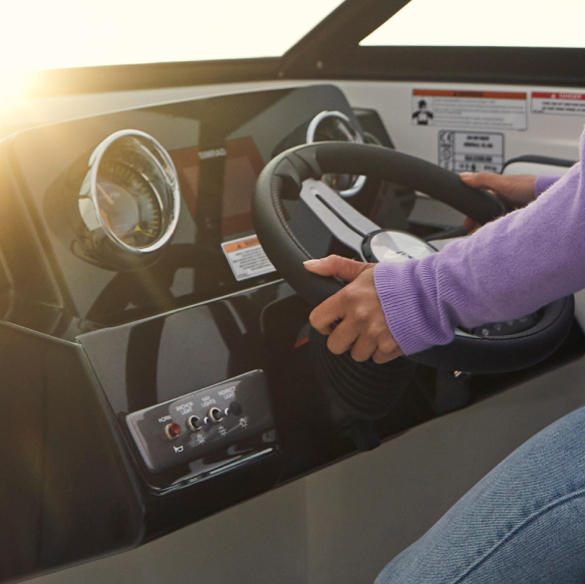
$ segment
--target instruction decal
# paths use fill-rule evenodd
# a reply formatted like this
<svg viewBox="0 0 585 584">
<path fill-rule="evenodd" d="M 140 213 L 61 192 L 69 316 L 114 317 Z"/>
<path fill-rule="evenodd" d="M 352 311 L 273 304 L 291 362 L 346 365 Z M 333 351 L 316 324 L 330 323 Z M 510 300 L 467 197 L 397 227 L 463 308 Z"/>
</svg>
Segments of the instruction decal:
<svg viewBox="0 0 585 584">
<path fill-rule="evenodd" d="M 463 91 L 423 89 L 413 89 L 411 103 L 411 123 L 416 126 L 435 126 L 459 129 L 498 130 L 527 130 L 527 92 Z"/>
<path fill-rule="evenodd" d="M 503 133 L 469 132 L 441 130 L 438 135 L 438 153 L 439 165 L 443 168 L 457 172 L 475 172 L 486 171 L 500 173 L 504 163 L 504 137 Z"/>
<path fill-rule="evenodd" d="M 585 93 L 549 92 L 532 92 L 531 97 L 531 112 L 536 113 L 571 115 L 585 115 Z"/>
<path fill-rule="evenodd" d="M 223 252 L 237 281 L 241 281 L 269 273 L 274 272 L 275 269 L 262 248 L 256 235 L 250 236 L 227 242 L 221 244 Z"/>
</svg>

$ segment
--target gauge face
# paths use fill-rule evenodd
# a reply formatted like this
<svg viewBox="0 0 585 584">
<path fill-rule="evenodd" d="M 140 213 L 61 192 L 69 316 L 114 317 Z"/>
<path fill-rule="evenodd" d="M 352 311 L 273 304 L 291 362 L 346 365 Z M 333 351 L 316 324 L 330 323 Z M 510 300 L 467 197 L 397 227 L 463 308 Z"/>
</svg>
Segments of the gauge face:
<svg viewBox="0 0 585 584">
<path fill-rule="evenodd" d="M 78 208 L 82 224 L 79 242 L 89 261 L 96 262 L 109 268 L 134 269 L 156 257 L 156 253 L 169 243 L 178 222 L 180 207 L 180 192 L 176 170 L 168 152 L 151 136 L 137 130 L 122 130 L 111 135 L 98 146 L 90 156 L 88 171 L 79 191 Z"/>
<path fill-rule="evenodd" d="M 354 137 L 355 133 L 349 127 L 348 122 L 341 118 L 332 116 L 323 119 L 318 125 L 314 134 L 314 141 L 356 141 Z"/>
<path fill-rule="evenodd" d="M 352 188 L 355 184 L 356 180 L 352 175 L 342 174 L 324 174 L 322 177 L 323 182 L 324 182 L 329 186 L 337 191 L 341 191 L 342 192 Z"/>
<path fill-rule="evenodd" d="M 118 161 L 103 161 L 100 166 L 96 180 L 96 195 L 100 214 L 104 222 L 117 239 L 125 244 L 134 248 L 146 248 L 158 239 L 162 231 L 161 207 L 157 196 L 151 185 L 137 172 L 130 167 Z"/>
</svg>

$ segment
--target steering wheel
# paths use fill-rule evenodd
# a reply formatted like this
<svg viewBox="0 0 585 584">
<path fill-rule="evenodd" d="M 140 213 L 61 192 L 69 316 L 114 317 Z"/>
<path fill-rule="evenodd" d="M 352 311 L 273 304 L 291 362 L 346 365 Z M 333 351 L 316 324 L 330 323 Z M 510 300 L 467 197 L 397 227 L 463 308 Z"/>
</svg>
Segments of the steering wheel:
<svg viewBox="0 0 585 584">
<path fill-rule="evenodd" d="M 402 261 L 406 258 L 421 258 L 438 251 L 428 243 L 408 233 L 382 229 L 356 210 L 319 179 L 325 173 L 343 173 L 374 176 L 424 192 L 483 224 L 504 214 L 504 208 L 498 200 L 486 192 L 468 187 L 453 173 L 421 159 L 377 145 L 340 142 L 322 142 L 293 148 L 282 153 L 268 163 L 259 177 L 253 204 L 253 218 L 258 237 L 269 259 L 292 288 L 313 307 L 340 290 L 344 283 L 335 278 L 316 275 L 306 270 L 302 263 L 311 257 L 287 224 L 282 206 L 282 198 L 301 198 L 332 234 L 365 261 Z M 447 370 L 477 373 L 492 373 L 516 370 L 535 364 L 553 353 L 565 338 L 573 322 L 574 299 L 570 296 L 552 302 L 526 320 L 528 324 L 511 334 L 497 334 L 498 327 L 479 327 L 479 334 L 457 328 L 454 341 L 447 345 L 434 347 L 407 357 L 416 362 Z"/>
</svg>

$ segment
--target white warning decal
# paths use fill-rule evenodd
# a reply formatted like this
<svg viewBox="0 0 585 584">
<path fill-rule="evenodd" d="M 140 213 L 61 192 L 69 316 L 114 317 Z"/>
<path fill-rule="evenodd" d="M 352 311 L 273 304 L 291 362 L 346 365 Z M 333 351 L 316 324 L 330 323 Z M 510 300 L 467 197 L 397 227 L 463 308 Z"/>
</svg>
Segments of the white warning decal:
<svg viewBox="0 0 585 584">
<path fill-rule="evenodd" d="M 411 124 L 418 126 L 439 126 L 457 129 L 500 130 L 527 130 L 527 94 L 523 92 L 464 91 L 421 89 L 413 89 L 411 103 Z"/>
<path fill-rule="evenodd" d="M 533 113 L 557 114 L 566 115 L 585 115 L 585 93 L 549 92 L 532 92 L 531 97 L 531 109 Z"/>
<path fill-rule="evenodd" d="M 439 165 L 443 168 L 457 172 L 477 172 L 482 171 L 501 172 L 504 161 L 504 135 L 500 133 L 484 133 L 441 130 L 438 135 Z"/>
<path fill-rule="evenodd" d="M 262 248 L 256 235 L 246 237 L 221 244 L 224 253 L 235 277 L 237 281 L 240 281 L 273 272 L 275 269 Z"/>
</svg>

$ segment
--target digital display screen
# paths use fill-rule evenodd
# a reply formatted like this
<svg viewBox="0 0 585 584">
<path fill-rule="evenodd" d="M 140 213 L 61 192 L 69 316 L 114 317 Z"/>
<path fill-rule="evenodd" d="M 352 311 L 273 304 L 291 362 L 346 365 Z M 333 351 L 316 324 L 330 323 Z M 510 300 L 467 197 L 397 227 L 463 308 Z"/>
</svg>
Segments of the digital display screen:
<svg viewBox="0 0 585 584">
<path fill-rule="evenodd" d="M 221 231 L 222 241 L 229 240 L 253 230 L 251 211 L 251 205 L 257 179 L 264 165 L 261 157 L 252 138 L 246 137 L 227 141 L 222 145 L 217 145 L 206 148 L 195 147 L 172 151 L 171 156 L 176 167 L 180 182 L 181 190 L 185 203 L 196 225 L 204 219 L 202 215 L 207 214 L 206 220 L 221 219 Z"/>
</svg>

